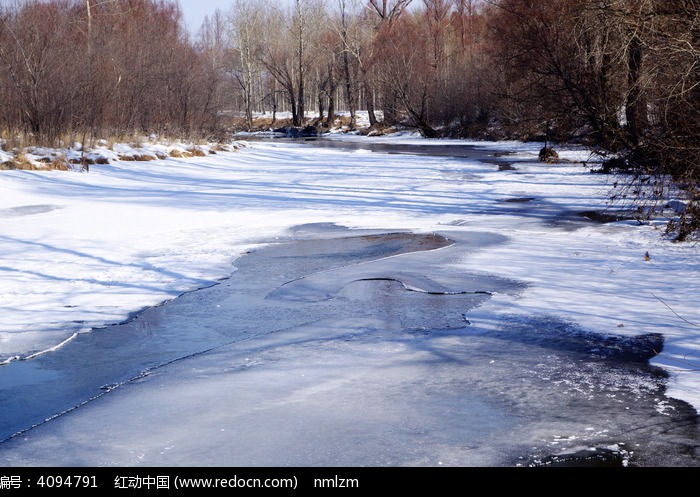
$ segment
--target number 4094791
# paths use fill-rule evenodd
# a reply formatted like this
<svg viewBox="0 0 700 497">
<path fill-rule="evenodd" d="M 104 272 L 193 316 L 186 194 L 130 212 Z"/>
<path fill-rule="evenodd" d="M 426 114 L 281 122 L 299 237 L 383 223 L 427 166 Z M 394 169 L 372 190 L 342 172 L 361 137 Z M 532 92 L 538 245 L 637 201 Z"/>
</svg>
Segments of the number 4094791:
<svg viewBox="0 0 700 497">
<path fill-rule="evenodd" d="M 88 476 L 70 475 L 66 476 L 56 475 L 51 475 L 45 476 L 41 475 L 35 483 L 38 487 L 47 488 L 59 488 L 63 487 L 68 488 L 97 488 L 96 476 Z"/>
</svg>

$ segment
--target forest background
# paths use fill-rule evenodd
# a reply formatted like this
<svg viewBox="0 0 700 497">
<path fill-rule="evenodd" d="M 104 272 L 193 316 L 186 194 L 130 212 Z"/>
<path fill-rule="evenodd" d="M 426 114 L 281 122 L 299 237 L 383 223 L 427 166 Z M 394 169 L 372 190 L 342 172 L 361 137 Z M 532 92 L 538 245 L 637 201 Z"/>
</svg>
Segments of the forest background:
<svg viewBox="0 0 700 497">
<path fill-rule="evenodd" d="M 6 2 L 0 8 L 0 127 L 3 149 L 19 153 L 25 146 L 88 147 L 100 140 L 148 135 L 224 140 L 232 131 L 264 129 L 281 126 L 356 129 L 358 109 L 367 110 L 371 126 L 362 132 L 377 134 L 408 125 L 428 137 L 536 140 L 585 144 L 611 157 L 599 172 L 620 174 L 623 179 L 612 200 L 637 203 L 640 217 L 653 216 L 655 205 L 667 205 L 668 198 L 681 199 L 677 218 L 669 223 L 668 234 L 680 241 L 696 238 L 700 230 L 700 147 L 700 5 L 697 1 L 665 2 L 654 0 L 559 1 L 491 0 L 292 0 L 286 3 L 269 0 L 233 0 L 207 18 L 195 36 L 188 31 L 177 3 L 163 0 L 19 0 Z M 292 116 L 289 123 L 277 118 L 282 113 Z"/>
</svg>

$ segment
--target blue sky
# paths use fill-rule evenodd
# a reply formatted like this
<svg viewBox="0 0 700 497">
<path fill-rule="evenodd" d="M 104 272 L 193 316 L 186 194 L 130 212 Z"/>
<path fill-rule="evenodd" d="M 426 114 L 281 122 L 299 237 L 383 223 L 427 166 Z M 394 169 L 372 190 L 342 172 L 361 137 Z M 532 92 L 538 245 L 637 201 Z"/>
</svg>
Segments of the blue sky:
<svg viewBox="0 0 700 497">
<path fill-rule="evenodd" d="M 233 4 L 233 0 L 173 0 L 179 2 L 183 12 L 185 20 L 193 33 L 197 35 L 205 16 L 213 14 L 217 8 L 224 12 L 230 9 Z M 288 4 L 289 0 L 277 0 L 277 4 Z"/>
<path fill-rule="evenodd" d="M 193 32 L 196 33 L 199 29 L 205 16 L 212 14 L 217 9 L 224 10 L 228 9 L 232 2 L 225 0 L 179 0 L 186 22 Z"/>
</svg>

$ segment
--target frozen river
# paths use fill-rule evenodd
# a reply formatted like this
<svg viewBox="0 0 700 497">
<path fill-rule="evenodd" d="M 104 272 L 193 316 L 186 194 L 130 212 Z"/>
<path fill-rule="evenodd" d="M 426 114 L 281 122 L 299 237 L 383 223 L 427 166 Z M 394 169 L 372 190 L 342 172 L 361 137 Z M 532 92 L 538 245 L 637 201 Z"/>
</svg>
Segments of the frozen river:
<svg viewBox="0 0 700 497">
<path fill-rule="evenodd" d="M 698 435 L 696 412 L 689 405 L 666 396 L 667 374 L 648 363 L 664 347 L 662 334 L 627 336 L 598 333 L 554 316 L 510 314 L 508 305 L 529 289 L 525 282 L 491 274 L 487 268 L 464 269 L 463 260 L 506 243 L 506 237 L 494 232 L 445 229 L 427 234 L 398 230 L 355 230 L 331 223 L 299 225 L 238 259 L 232 277 L 135 315 L 129 322 L 83 334 L 65 347 L 31 360 L 13 362 L 0 370 L 0 466 L 440 466 L 603 465 L 696 466 Z M 569 218 L 552 210 L 551 222 Z"/>
<path fill-rule="evenodd" d="M 41 425 L 0 445 L 0 462 L 4 465 L 159 465 L 310 466 L 395 466 L 412 465 L 501 466 L 552 462 L 620 465 L 630 459 L 652 465 L 684 465 L 697 433 L 693 409 L 664 397 L 665 376 L 646 362 L 662 345 L 660 335 L 628 338 L 597 335 L 556 320 L 501 318 L 500 331 L 487 333 L 471 323 L 469 314 L 498 294 L 514 298 L 526 285 L 479 272 L 452 272 L 449 267 L 467 252 L 486 250 L 503 240 L 495 234 L 461 234 L 357 233 L 332 225 L 295 227 L 289 238 L 242 257 L 232 278 L 140 314 L 126 324 L 97 331 L 52 354 L 2 368 L 2 436 Z M 63 411 L 73 411 L 47 422 L 41 422 Z"/>
</svg>

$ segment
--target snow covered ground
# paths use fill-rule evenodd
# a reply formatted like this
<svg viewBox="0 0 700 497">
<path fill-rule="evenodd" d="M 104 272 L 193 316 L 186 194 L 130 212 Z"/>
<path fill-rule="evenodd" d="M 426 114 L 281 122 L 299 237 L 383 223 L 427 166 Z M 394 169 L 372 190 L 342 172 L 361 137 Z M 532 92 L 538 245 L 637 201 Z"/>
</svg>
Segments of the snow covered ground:
<svg viewBox="0 0 700 497">
<path fill-rule="evenodd" d="M 145 162 L 117 160 L 114 149 L 100 151 L 112 159 L 110 164 L 91 166 L 89 173 L 54 171 L 1 171 L 0 180 L 0 362 L 8 363 L 65 347 L 79 334 L 128 319 L 133 313 L 198 288 L 209 287 L 231 274 L 241 254 L 287 236 L 291 227 L 311 223 L 331 223 L 358 229 L 459 233 L 460 237 L 486 232 L 505 236 L 507 241 L 450 261 L 450 271 L 478 271 L 526 283 L 528 288 L 517 296 L 496 293 L 490 301 L 468 313 L 469 322 L 485 332 L 498 329 L 493 315 L 552 317 L 601 334 L 634 336 L 660 332 L 665 338 L 664 349 L 652 361 L 671 373 L 667 394 L 700 408 L 700 268 L 697 245 L 674 244 L 663 237 L 663 222 L 640 225 L 632 220 L 607 224 L 581 223 L 580 212 L 606 210 L 611 177 L 591 174 L 590 153 L 584 150 L 559 150 L 561 156 L 571 162 L 547 165 L 536 162 L 541 144 L 470 142 L 420 139 L 412 135 L 365 139 L 346 135 L 331 139 L 356 142 L 352 151 L 280 140 L 243 142 L 240 150 L 190 158 L 166 158 Z M 368 142 L 432 146 L 453 145 L 512 153 L 484 161 L 454 157 L 377 153 L 356 144 Z M 498 168 L 499 159 L 513 163 L 514 170 Z M 155 145 L 142 144 L 142 151 L 156 153 Z"/>
</svg>

